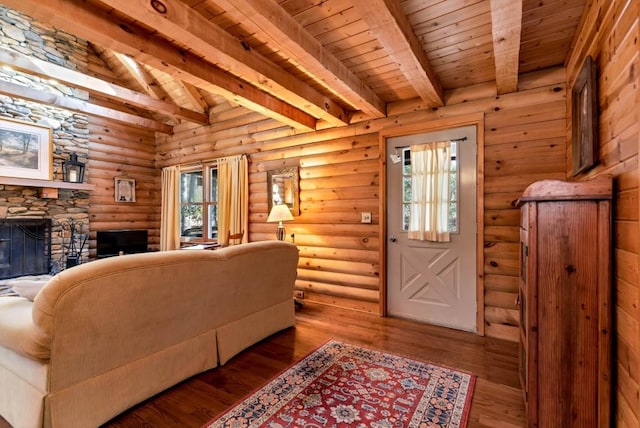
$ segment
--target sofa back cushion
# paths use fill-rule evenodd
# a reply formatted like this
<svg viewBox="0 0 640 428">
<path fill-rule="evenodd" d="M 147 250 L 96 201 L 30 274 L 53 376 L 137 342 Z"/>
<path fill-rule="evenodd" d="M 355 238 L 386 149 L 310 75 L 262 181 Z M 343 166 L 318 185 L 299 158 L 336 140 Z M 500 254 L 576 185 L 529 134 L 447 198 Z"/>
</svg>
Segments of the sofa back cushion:
<svg viewBox="0 0 640 428">
<path fill-rule="evenodd" d="M 94 261 L 64 271 L 52 278 L 36 297 L 33 309 L 33 318 L 40 335 L 34 339 L 40 349 L 34 349 L 35 356 L 43 357 L 47 350 L 51 360 L 50 389 L 56 390 L 197 336 L 224 324 L 292 297 L 296 274 L 298 252 L 294 245 L 276 241 L 266 241 L 235 246 L 217 250 L 174 251 L 128 255 Z"/>
</svg>

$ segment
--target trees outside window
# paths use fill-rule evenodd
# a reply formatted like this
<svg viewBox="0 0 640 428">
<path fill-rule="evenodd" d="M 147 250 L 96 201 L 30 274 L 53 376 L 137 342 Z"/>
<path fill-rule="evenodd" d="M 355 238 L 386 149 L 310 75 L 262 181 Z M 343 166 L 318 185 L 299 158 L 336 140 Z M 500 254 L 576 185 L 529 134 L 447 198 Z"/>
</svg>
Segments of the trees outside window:
<svg viewBox="0 0 640 428">
<path fill-rule="evenodd" d="M 217 165 L 209 164 L 185 170 L 180 173 L 180 222 L 181 240 L 190 241 L 216 241 L 218 237 L 218 212 L 217 208 L 218 188 Z"/>
</svg>

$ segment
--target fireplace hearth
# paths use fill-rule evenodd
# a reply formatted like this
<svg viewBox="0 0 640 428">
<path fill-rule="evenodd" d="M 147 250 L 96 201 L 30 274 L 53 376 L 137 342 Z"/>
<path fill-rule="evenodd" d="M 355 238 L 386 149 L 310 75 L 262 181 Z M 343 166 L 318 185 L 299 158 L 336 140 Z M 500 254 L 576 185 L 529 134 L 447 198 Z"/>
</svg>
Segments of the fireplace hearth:
<svg viewBox="0 0 640 428">
<path fill-rule="evenodd" d="M 48 274 L 51 269 L 51 234 L 52 224 L 50 219 L 2 219 L 0 223 L 0 279 L 13 278 L 18 276 Z"/>
</svg>

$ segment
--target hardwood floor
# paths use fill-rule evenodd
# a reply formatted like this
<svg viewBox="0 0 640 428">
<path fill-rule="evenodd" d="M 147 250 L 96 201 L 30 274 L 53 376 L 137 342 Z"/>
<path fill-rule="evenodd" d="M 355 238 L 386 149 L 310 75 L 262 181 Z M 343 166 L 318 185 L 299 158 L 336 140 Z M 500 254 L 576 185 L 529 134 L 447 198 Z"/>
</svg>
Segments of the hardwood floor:
<svg viewBox="0 0 640 428">
<path fill-rule="evenodd" d="M 517 344 L 458 331 L 398 319 L 381 317 L 307 303 L 297 311 L 297 325 L 263 341 L 235 357 L 225 365 L 193 377 L 121 414 L 104 427 L 199 427 L 331 338 L 378 349 L 475 373 L 478 377 L 473 397 L 468 427 L 505 428 L 524 426 L 524 406 L 517 373 Z"/>
</svg>

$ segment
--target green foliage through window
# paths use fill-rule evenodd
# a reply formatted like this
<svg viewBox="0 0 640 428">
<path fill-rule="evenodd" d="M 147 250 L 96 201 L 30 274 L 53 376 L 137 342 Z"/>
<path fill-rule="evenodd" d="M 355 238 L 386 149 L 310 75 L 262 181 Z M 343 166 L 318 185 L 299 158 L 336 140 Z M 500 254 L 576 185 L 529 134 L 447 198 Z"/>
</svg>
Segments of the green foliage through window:
<svg viewBox="0 0 640 428">
<path fill-rule="evenodd" d="M 217 239 L 217 226 L 218 222 L 217 205 L 218 184 L 217 175 L 217 169 L 215 165 L 204 165 L 200 167 L 187 170 L 181 173 L 180 180 L 180 227 L 182 239 L 192 241 L 209 241 Z"/>
</svg>

